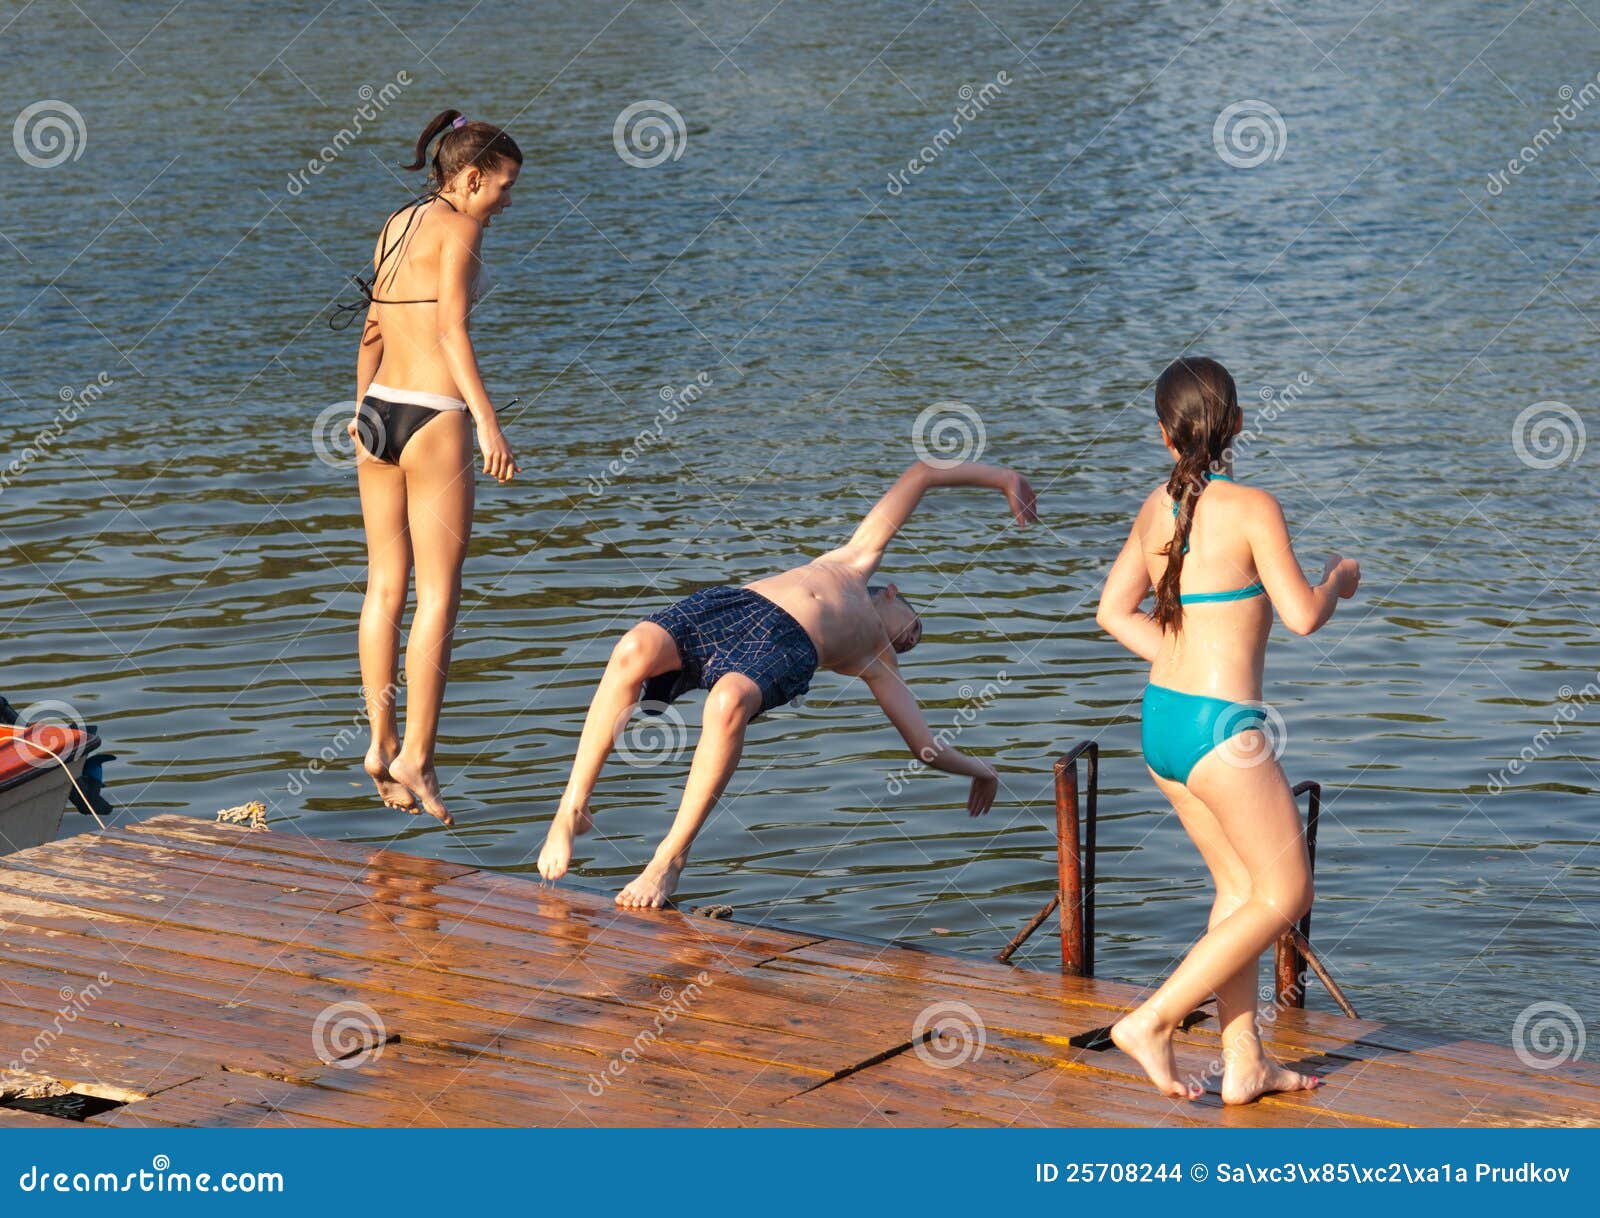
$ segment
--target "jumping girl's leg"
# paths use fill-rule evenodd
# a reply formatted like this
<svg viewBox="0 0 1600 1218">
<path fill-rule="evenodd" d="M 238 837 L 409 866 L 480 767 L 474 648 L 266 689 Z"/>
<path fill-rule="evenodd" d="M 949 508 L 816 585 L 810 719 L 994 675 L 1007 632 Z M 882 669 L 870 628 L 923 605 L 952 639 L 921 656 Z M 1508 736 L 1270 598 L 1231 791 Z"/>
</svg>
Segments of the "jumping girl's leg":
<svg viewBox="0 0 1600 1218">
<path fill-rule="evenodd" d="M 538 870 L 547 881 L 563 876 L 569 866 L 573 838 L 587 831 L 591 824 L 589 800 L 603 767 L 639 699 L 642 684 L 646 679 L 681 667 L 679 652 L 669 631 L 653 622 L 641 622 L 624 634 L 613 649 L 608 665 L 588 710 L 569 780 L 538 858 Z"/>
<path fill-rule="evenodd" d="M 392 778 L 389 768 L 400 748 L 395 708 L 398 690 L 396 682 L 401 618 L 410 581 L 411 549 L 406 513 L 405 475 L 396 467 L 382 463 L 362 452 L 358 462 L 358 479 L 368 553 L 367 584 L 358 630 L 358 648 L 364 700 L 372 738 L 362 767 L 373 778 L 384 804 L 416 812 L 415 801 L 405 786 Z"/>
<path fill-rule="evenodd" d="M 1249 879 L 1247 898 L 1219 919 L 1154 995 L 1114 1027 L 1113 1039 L 1140 1062 L 1168 1095 L 1194 1097 L 1199 1094 L 1171 1077 L 1170 1037 L 1183 1017 L 1211 994 L 1223 988 L 1237 1004 L 1238 974 L 1255 968 L 1261 952 L 1309 907 L 1312 895 L 1310 873 L 1299 815 L 1280 767 L 1270 759 L 1256 765 L 1239 766 L 1229 759 L 1234 751 L 1224 748 L 1205 755 L 1190 774 L 1186 788 L 1210 811 Z M 1269 1078 L 1298 1087 L 1312 1081 L 1284 1070 L 1290 1079 Z M 1225 1085 L 1225 1100 L 1235 1090 Z"/>
<path fill-rule="evenodd" d="M 694 839 L 739 763 L 747 723 L 761 709 L 761 690 L 748 676 L 729 674 L 719 679 L 707 694 L 702 733 L 674 822 L 646 869 L 617 895 L 617 905 L 632 908 L 657 908 L 663 906 L 674 892 Z"/>
<path fill-rule="evenodd" d="M 390 771 L 420 797 L 424 809 L 447 825 L 453 822 L 439 795 L 434 762 L 438 722 L 449 669 L 454 625 L 459 604 L 461 571 L 470 538 L 474 497 L 474 460 L 471 422 L 467 412 L 445 411 L 414 435 L 401 455 L 400 466 L 406 476 L 408 520 L 416 579 L 416 604 L 406 653 L 407 707 L 404 741 Z"/>
</svg>

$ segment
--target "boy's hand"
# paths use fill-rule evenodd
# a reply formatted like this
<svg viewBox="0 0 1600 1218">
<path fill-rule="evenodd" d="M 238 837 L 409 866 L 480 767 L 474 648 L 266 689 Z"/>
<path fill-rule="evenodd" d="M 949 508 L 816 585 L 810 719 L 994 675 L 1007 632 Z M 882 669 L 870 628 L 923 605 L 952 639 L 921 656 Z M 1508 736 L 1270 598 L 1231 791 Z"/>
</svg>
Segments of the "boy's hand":
<svg viewBox="0 0 1600 1218">
<path fill-rule="evenodd" d="M 1007 496 L 1008 502 L 1020 528 L 1037 521 L 1036 496 L 1033 489 L 1025 477 L 1013 470 L 1004 469 L 1001 488 Z"/>
<path fill-rule="evenodd" d="M 991 766 L 980 761 L 976 763 L 983 772 L 973 778 L 969 792 L 968 811 L 970 816 L 978 816 L 986 814 L 991 808 L 998 790 L 998 776 Z"/>
</svg>

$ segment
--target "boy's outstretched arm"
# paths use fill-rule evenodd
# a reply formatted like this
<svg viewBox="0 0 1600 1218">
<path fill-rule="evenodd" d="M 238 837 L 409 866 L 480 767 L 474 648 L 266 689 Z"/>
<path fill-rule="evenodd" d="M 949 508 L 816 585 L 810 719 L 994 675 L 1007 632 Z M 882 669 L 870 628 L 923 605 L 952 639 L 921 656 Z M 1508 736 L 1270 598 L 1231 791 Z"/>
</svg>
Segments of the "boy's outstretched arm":
<svg viewBox="0 0 1600 1218">
<path fill-rule="evenodd" d="M 917 758 L 929 767 L 971 778 L 967 809 L 970 816 L 983 815 L 990 810 L 998 790 L 998 775 L 986 761 L 964 754 L 951 745 L 936 741 L 913 694 L 900 676 L 891 656 L 873 660 L 860 674 L 880 706 Z"/>
<path fill-rule="evenodd" d="M 1037 520 L 1035 492 L 1022 475 L 1006 467 L 965 462 L 946 468 L 919 461 L 910 465 L 863 519 L 848 543 L 823 557 L 851 565 L 865 578 L 870 578 L 877 568 L 887 546 L 917 506 L 926 490 L 936 487 L 959 486 L 983 486 L 1000 490 L 1005 494 L 1018 526 L 1024 526 Z"/>
</svg>

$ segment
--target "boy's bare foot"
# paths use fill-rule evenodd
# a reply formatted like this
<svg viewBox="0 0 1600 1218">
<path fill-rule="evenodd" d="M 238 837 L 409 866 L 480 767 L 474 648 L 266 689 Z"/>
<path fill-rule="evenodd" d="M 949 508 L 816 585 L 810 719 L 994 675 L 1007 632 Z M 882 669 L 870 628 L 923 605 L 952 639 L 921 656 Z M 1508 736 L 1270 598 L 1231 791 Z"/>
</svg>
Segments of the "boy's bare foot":
<svg viewBox="0 0 1600 1218">
<path fill-rule="evenodd" d="M 364 758 L 363 768 L 373 780 L 383 802 L 387 806 L 402 809 L 415 814 L 418 810 L 414 798 L 408 789 L 392 777 L 389 767 L 397 749 L 384 749 L 374 743 Z"/>
<path fill-rule="evenodd" d="M 1221 1091 L 1224 1104 L 1233 1105 L 1249 1103 L 1270 1092 L 1283 1092 L 1316 1089 L 1320 1084 L 1320 1077 L 1307 1075 L 1284 1067 L 1270 1060 L 1258 1060 L 1246 1066 L 1237 1067 L 1230 1063 L 1225 1071 Z"/>
<path fill-rule="evenodd" d="M 394 780 L 402 784 L 421 799 L 422 809 L 447 826 L 453 825 L 453 819 L 443 803 L 433 765 L 423 766 L 411 761 L 402 753 L 389 763 L 389 771 Z"/>
<path fill-rule="evenodd" d="M 625 908 L 661 908 L 665 906 L 675 890 L 684 865 L 682 861 L 673 861 L 666 864 L 653 860 L 642 873 L 621 890 L 615 899 L 618 906 Z"/>
<path fill-rule="evenodd" d="M 1110 1035 L 1117 1047 L 1134 1059 L 1161 1092 L 1175 1099 L 1195 1100 L 1203 1093 L 1198 1084 L 1190 1088 L 1176 1079 L 1177 1062 L 1172 1043 L 1172 1029 L 1159 1027 L 1152 1016 L 1145 1014 L 1142 1008 L 1124 1017 L 1112 1026 Z"/>
<path fill-rule="evenodd" d="M 549 881 L 557 880 L 567 872 L 571 859 L 573 839 L 586 833 L 592 826 L 592 816 L 586 804 L 572 808 L 560 808 L 553 819 L 539 854 L 537 865 L 540 876 Z"/>
</svg>

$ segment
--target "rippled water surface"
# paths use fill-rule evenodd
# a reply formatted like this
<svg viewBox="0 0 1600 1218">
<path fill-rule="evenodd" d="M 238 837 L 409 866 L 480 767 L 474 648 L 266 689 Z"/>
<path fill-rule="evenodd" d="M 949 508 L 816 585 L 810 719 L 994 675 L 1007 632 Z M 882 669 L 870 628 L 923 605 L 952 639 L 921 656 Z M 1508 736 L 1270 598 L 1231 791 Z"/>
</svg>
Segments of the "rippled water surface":
<svg viewBox="0 0 1600 1218">
<path fill-rule="evenodd" d="M 823 674 L 804 703 L 752 728 L 743 765 L 700 841 L 682 896 L 779 921 L 992 955 L 1046 898 L 1054 881 L 1049 765 L 1073 740 L 1104 746 L 1099 968 L 1108 975 L 1155 980 L 1204 928 L 1208 888 L 1199 860 L 1137 760 L 1139 665 L 1094 625 L 1097 588 L 1140 499 L 1165 473 L 1150 406 L 1154 374 L 1186 349 L 1223 358 L 1259 420 L 1239 474 L 1281 496 L 1305 566 L 1333 548 L 1362 560 L 1363 589 L 1318 636 L 1274 638 L 1268 693 L 1286 718 L 1288 772 L 1326 784 L 1314 938 L 1362 1011 L 1505 1041 L 1530 1001 L 1562 1001 L 1595 1027 L 1600 875 L 1596 838 L 1596 464 L 1595 405 L 1597 119 L 1588 111 L 1492 194 L 1488 185 L 1600 66 L 1600 34 L 1575 4 L 1396 9 L 1153 4 L 784 6 L 423 4 L 292 4 L 5 6 L 6 111 L 57 98 L 83 115 L 81 155 L 49 168 L 8 161 L 0 213 L 0 372 L 8 469 L 0 495 L 6 694 L 19 704 L 65 698 L 98 724 L 118 755 L 108 774 L 127 815 L 196 814 L 257 798 L 303 831 L 528 873 L 612 639 L 638 617 L 707 582 L 742 582 L 835 545 L 912 456 L 912 421 L 933 402 L 965 402 L 981 418 L 985 459 L 1017 464 L 1040 490 L 1042 527 L 1018 533 L 997 495 L 966 489 L 928 499 L 883 568 L 926 614 L 926 641 L 904 664 L 936 727 L 1000 683 L 961 741 L 1004 770 L 1002 798 L 987 820 L 967 819 L 962 781 L 927 773 L 890 792 L 902 747 L 860 686 Z M 439 755 L 458 827 L 388 814 L 362 784 L 354 637 L 365 572 L 353 474 L 317 458 L 314 421 L 353 391 L 354 341 L 322 320 L 413 179 L 395 169 L 424 120 L 446 104 L 507 124 L 529 155 L 515 204 L 485 240 L 499 283 L 473 327 L 481 359 L 526 473 L 508 488 L 483 483 Z M 637 871 L 668 824 L 688 752 L 651 766 L 614 765 L 596 796 L 600 833 L 582 844 L 576 882 L 611 889 Z M 613 147 L 612 122 L 630 102 L 659 99 L 684 116 L 681 156 L 633 167 Z M 1260 166 L 1230 166 L 1212 138 L 1222 109 L 1246 98 L 1268 102 L 1284 120 Z M 376 87 L 411 80 L 320 173 L 301 174 Z M 623 455 L 673 388 L 711 386 L 633 460 Z M 1567 451 L 1512 443 L 1518 415 L 1541 401 Z M 954 141 L 937 140 L 961 93 L 1007 77 Z M 1025 957 L 1050 968 L 1054 935 L 1041 932 Z M 616 459 L 625 467 L 598 496 L 590 485 Z"/>
</svg>

